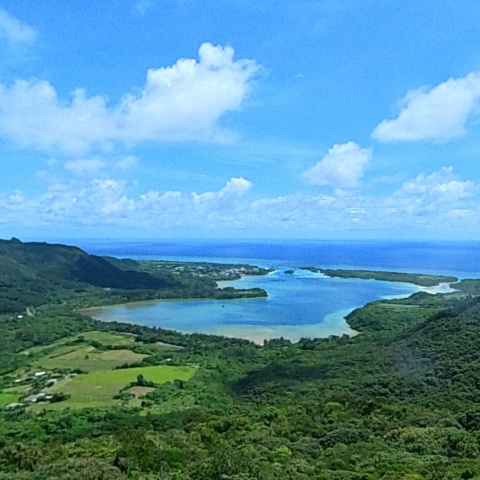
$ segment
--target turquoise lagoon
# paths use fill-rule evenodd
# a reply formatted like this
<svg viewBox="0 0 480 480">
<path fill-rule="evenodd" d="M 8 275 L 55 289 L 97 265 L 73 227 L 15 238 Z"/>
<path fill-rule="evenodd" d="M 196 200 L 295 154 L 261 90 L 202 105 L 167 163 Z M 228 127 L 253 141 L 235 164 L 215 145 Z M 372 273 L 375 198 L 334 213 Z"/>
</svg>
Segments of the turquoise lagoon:
<svg viewBox="0 0 480 480">
<path fill-rule="evenodd" d="M 268 291 L 268 298 L 248 300 L 203 300 L 143 302 L 102 308 L 94 311 L 94 318 L 105 321 L 118 321 L 153 326 L 190 333 L 203 333 L 245 338 L 260 344 L 266 339 L 283 337 L 295 342 L 304 337 L 327 337 L 331 335 L 354 334 L 345 320 L 345 316 L 354 309 L 372 301 L 384 298 L 405 297 L 421 289 L 411 284 L 352 279 L 336 279 L 298 269 L 292 274 L 286 274 L 285 270 L 291 268 L 291 262 L 273 266 L 270 262 L 248 261 L 242 258 L 242 263 L 249 263 L 267 267 L 275 266 L 276 271 L 268 275 L 256 277 L 245 277 L 237 281 L 219 283 L 220 287 L 231 286 L 242 288 L 260 287 Z M 212 261 L 230 263 L 239 263 L 239 259 L 202 258 L 201 261 Z M 190 261 L 199 259 L 189 258 Z"/>
<path fill-rule="evenodd" d="M 154 302 L 110 307 L 97 311 L 96 317 L 103 320 L 115 320 L 190 332 L 208 333 L 246 338 L 261 343 L 264 338 L 284 337 L 296 341 L 302 337 L 321 337 L 354 333 L 343 318 L 353 310 L 375 300 L 407 296 L 421 289 L 410 284 L 353 279 L 335 279 L 297 269 L 298 266 L 309 265 L 324 268 L 365 269 L 454 275 L 460 278 L 480 278 L 480 242 L 440 242 L 368 241 L 266 240 L 174 240 L 86 240 L 79 244 L 90 253 L 134 258 L 227 263 L 243 263 L 275 268 L 275 273 L 263 277 L 247 278 L 224 285 L 265 288 L 269 295 L 267 299 L 218 301 L 204 300 Z M 284 274 L 286 269 L 295 269 L 294 275 Z M 430 292 L 447 291 L 447 286 Z"/>
</svg>

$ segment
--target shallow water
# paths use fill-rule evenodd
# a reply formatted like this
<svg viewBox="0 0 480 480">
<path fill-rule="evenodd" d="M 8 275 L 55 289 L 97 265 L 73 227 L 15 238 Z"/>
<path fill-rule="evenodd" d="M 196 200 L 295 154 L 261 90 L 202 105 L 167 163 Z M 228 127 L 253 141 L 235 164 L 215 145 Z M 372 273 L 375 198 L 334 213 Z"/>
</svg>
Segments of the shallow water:
<svg viewBox="0 0 480 480">
<path fill-rule="evenodd" d="M 166 301 L 109 307 L 98 311 L 95 316 L 103 320 L 115 320 L 183 331 L 217 334 L 246 338 L 261 343 L 264 338 L 277 338 L 281 336 L 296 341 L 303 337 L 323 337 L 331 335 L 352 334 L 344 318 L 350 311 L 374 300 L 407 296 L 420 289 L 410 284 L 354 279 L 337 279 L 297 269 L 293 275 L 284 274 L 285 270 L 302 266 L 314 266 L 324 268 L 366 269 L 454 275 L 463 278 L 480 276 L 480 244 L 460 242 L 369 242 L 264 241 L 189 240 L 175 241 L 84 241 L 79 244 L 90 253 L 134 258 L 227 263 L 242 263 L 277 268 L 276 272 L 270 275 L 251 278 L 247 277 L 235 282 L 222 282 L 222 286 L 230 285 L 240 288 L 261 287 L 269 293 L 268 299 L 218 301 L 212 300 Z M 444 287 L 439 290 L 425 289 L 432 292 L 449 290 Z"/>
<path fill-rule="evenodd" d="M 264 338 L 277 338 L 282 336 L 296 342 L 303 337 L 321 337 L 353 333 L 344 318 L 350 311 L 371 301 L 390 296 L 398 297 L 408 295 L 419 289 L 409 284 L 348 279 L 335 279 L 297 269 L 293 275 L 285 274 L 282 268 L 272 274 L 260 277 L 246 277 L 241 280 L 232 282 L 220 282 L 220 286 L 235 286 L 239 288 L 261 287 L 268 292 L 268 298 L 248 300 L 200 300 L 147 302 L 103 308 L 95 313 L 96 318 L 107 321 L 115 320 L 177 330 L 184 332 L 199 332 L 246 338 L 261 343 Z"/>
</svg>

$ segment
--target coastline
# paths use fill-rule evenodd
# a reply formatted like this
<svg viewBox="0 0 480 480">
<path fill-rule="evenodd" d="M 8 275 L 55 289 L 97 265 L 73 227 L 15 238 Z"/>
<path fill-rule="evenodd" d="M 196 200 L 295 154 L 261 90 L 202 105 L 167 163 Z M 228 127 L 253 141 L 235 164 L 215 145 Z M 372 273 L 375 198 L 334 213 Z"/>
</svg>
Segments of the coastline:
<svg viewBox="0 0 480 480">
<path fill-rule="evenodd" d="M 449 282 L 444 282 L 432 287 L 419 287 L 419 291 L 421 291 L 432 294 L 445 293 L 452 293 L 458 291 L 458 290 L 450 286 L 453 284 Z"/>
<path fill-rule="evenodd" d="M 88 315 L 100 321 L 113 321 L 144 324 L 188 334 L 197 333 L 247 339 L 259 345 L 263 345 L 264 340 L 283 337 L 294 343 L 303 338 L 324 338 L 334 335 L 340 336 L 344 335 L 353 336 L 360 333 L 351 328 L 346 319 L 347 315 L 358 308 L 362 308 L 375 299 L 371 300 L 353 307 L 339 309 L 323 316 L 316 323 L 296 324 L 277 324 L 267 325 L 246 323 L 217 323 L 206 320 L 202 317 L 203 313 L 199 312 L 199 320 L 195 326 L 195 321 L 187 325 L 180 322 L 172 326 L 170 319 L 164 316 L 164 312 L 159 312 L 153 324 L 147 319 L 142 322 L 133 320 L 127 315 L 123 318 L 127 310 L 160 305 L 175 305 L 188 307 L 189 303 L 203 302 L 216 308 L 227 306 L 223 314 L 230 312 L 229 307 L 234 308 L 247 300 L 261 300 L 269 302 L 266 298 L 252 299 L 217 300 L 213 299 L 164 299 L 140 301 L 120 304 L 84 308 L 77 310 L 83 314 Z M 455 291 L 447 282 L 431 287 L 419 286 L 411 283 L 401 282 L 411 291 L 382 296 L 382 299 L 396 299 L 404 298 L 421 291 L 431 294 L 451 292 Z M 239 282 L 254 282 L 258 278 L 270 277 L 277 272 L 279 279 L 283 278 L 282 269 L 277 269 L 264 276 L 254 276 L 244 275 L 239 279 L 217 282 L 218 288 L 223 288 L 227 286 L 238 286 Z M 316 273 L 317 278 L 329 278 L 321 273 Z M 374 280 L 380 282 L 400 284 L 400 282 L 390 282 L 382 280 Z M 358 279 L 354 278 L 355 281 L 369 282 L 372 280 Z M 111 316 L 105 314 L 110 311 Z"/>
</svg>

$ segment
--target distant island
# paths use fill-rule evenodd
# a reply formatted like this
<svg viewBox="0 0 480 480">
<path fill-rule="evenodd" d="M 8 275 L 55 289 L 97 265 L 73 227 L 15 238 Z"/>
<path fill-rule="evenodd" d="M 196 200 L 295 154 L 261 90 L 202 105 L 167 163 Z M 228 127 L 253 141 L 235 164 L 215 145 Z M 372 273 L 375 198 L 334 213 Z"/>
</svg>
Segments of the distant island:
<svg viewBox="0 0 480 480">
<path fill-rule="evenodd" d="M 437 286 L 442 283 L 453 283 L 458 282 L 458 278 L 453 276 L 437 275 L 433 275 L 414 273 L 393 272 L 385 271 L 361 270 L 335 269 L 323 269 L 309 266 L 307 267 L 300 267 L 301 270 L 306 270 L 315 273 L 320 273 L 329 277 L 348 278 L 352 278 L 368 280 L 374 280 L 396 282 L 409 283 L 424 287 L 430 287 Z"/>
</svg>

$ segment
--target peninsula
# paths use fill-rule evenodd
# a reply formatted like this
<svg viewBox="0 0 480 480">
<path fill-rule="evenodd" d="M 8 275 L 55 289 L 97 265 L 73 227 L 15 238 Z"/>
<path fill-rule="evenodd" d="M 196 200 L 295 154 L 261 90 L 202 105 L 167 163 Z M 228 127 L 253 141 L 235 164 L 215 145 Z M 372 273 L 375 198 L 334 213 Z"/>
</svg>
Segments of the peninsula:
<svg viewBox="0 0 480 480">
<path fill-rule="evenodd" d="M 62 304 L 74 308 L 109 305 L 136 301 L 162 299 L 191 299 L 198 298 L 229 299 L 267 297 L 267 292 L 259 288 L 245 289 L 219 288 L 216 281 L 237 279 L 244 275 L 267 275 L 272 270 L 243 264 L 236 265 L 197 263 L 150 261 L 141 261 L 91 255 L 77 247 L 39 242 L 25 243 L 15 238 L 10 240 L 0 240 L 0 313 L 17 312 L 25 313 L 46 304 Z"/>
<path fill-rule="evenodd" d="M 458 281 L 458 277 L 442 275 L 433 275 L 414 273 L 393 272 L 387 271 L 361 270 L 335 269 L 325 269 L 307 266 L 309 267 L 300 267 L 301 270 L 306 270 L 315 273 L 320 273 L 329 277 L 348 278 L 352 278 L 368 280 L 373 280 L 408 283 L 424 287 L 430 287 L 437 286 L 442 283 L 454 283 Z"/>
</svg>

